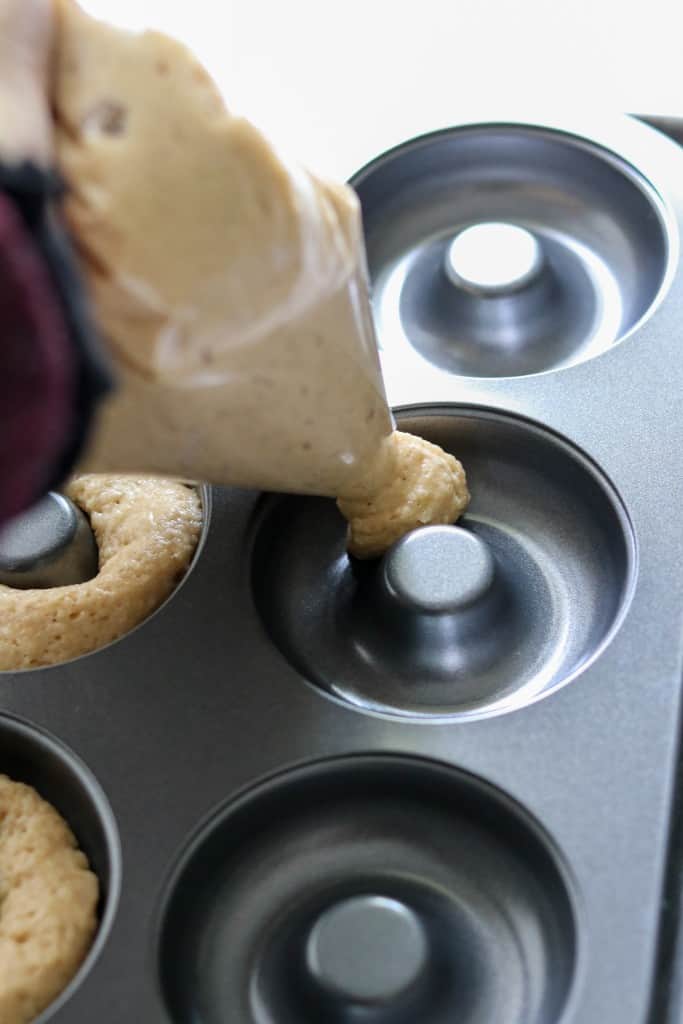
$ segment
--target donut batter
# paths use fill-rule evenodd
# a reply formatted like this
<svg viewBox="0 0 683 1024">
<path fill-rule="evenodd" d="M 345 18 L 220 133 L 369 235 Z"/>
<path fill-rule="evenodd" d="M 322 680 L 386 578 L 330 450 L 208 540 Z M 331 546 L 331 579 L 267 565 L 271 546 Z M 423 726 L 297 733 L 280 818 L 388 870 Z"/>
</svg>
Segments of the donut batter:
<svg viewBox="0 0 683 1024">
<path fill-rule="evenodd" d="M 453 524 L 464 511 L 470 499 L 463 467 L 452 455 L 445 452 L 438 446 L 411 434 L 394 431 L 383 448 L 383 463 L 377 465 L 367 481 L 359 481 L 352 494 L 338 498 L 338 507 L 349 522 L 349 551 L 358 558 L 368 559 L 379 556 L 404 535 L 419 527 L 432 524 Z"/>
<path fill-rule="evenodd" d="M 88 475 L 74 479 L 64 491 L 88 516 L 99 548 L 99 571 L 96 577 L 83 583 L 43 590 L 22 590 L 0 585 L 0 670 L 19 670 L 59 663 L 97 649 L 125 634 L 145 619 L 173 590 L 189 565 L 197 543 L 202 521 L 201 501 L 195 489 L 180 483 L 163 479 Z"/>
<path fill-rule="evenodd" d="M 87 953 L 97 928 L 98 883 L 66 822 L 33 788 L 0 775 L 0 1021 L 4 1024 L 27 1024 L 54 1000 L 75 974 Z"/>
</svg>

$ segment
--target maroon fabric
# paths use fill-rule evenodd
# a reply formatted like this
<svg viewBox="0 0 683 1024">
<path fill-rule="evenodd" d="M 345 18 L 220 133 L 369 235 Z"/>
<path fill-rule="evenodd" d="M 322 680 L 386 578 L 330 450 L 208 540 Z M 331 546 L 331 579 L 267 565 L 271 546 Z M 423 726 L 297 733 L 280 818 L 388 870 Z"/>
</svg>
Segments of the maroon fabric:
<svg viewBox="0 0 683 1024">
<path fill-rule="evenodd" d="M 63 314 L 48 271 L 37 248 L 10 199 L 0 192 L 0 523 L 26 508 L 42 494 L 54 465 L 59 459 L 72 430 L 76 366 Z"/>
</svg>

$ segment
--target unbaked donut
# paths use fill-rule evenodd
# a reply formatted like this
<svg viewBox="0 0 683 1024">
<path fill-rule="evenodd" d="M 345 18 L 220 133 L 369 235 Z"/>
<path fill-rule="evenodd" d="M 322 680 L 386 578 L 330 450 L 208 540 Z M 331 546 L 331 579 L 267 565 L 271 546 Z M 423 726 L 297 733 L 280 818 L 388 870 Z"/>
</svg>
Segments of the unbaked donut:
<svg viewBox="0 0 683 1024">
<path fill-rule="evenodd" d="M 75 974 L 87 953 L 97 927 L 98 882 L 67 824 L 50 804 L 43 800 L 33 788 L 0 775 L 0 1021 L 4 1024 L 27 1024 L 54 1000 Z"/>
<path fill-rule="evenodd" d="M 0 585 L 0 670 L 17 670 L 55 664 L 95 650 L 130 631 L 156 609 L 177 585 L 187 569 L 197 544 L 202 520 L 201 503 L 196 489 L 166 479 L 89 475 L 75 478 L 64 491 L 88 515 L 99 549 L 99 574 L 83 583 L 49 589 L 22 590 Z"/>
</svg>

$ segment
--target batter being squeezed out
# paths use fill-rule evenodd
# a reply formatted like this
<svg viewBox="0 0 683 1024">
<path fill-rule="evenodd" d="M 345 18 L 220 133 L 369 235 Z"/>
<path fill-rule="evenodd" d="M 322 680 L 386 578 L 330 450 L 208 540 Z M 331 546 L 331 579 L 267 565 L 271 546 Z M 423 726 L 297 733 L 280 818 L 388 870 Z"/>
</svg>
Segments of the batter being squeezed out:
<svg viewBox="0 0 683 1024">
<path fill-rule="evenodd" d="M 230 113 L 210 76 L 182 45 L 156 32 L 127 33 L 88 17 L 72 0 L 60 0 L 53 99 L 58 160 L 70 188 L 64 209 L 91 291 L 99 323 L 118 362 L 120 386 L 105 407 L 83 469 L 98 472 L 144 472 L 268 490 L 335 497 L 349 524 L 349 550 L 358 557 L 376 557 L 406 532 L 426 524 L 455 522 L 469 501 L 463 466 L 435 445 L 396 431 L 386 399 L 369 301 L 359 202 L 351 188 L 325 181 L 286 160 L 251 123 Z"/>
<path fill-rule="evenodd" d="M 359 482 L 352 494 L 338 497 L 338 507 L 349 523 L 349 551 L 359 559 L 379 556 L 406 533 L 427 524 L 449 524 L 455 522 L 470 503 L 465 474 L 461 464 L 438 446 L 411 434 L 394 431 L 382 445 L 383 464 L 373 468 L 368 480 Z"/>
</svg>

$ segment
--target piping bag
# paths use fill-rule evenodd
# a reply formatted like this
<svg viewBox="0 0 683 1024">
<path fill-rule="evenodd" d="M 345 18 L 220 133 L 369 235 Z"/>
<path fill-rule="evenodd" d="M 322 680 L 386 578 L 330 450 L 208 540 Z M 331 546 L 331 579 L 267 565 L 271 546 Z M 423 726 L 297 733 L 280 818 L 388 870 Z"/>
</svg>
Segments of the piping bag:
<svg viewBox="0 0 683 1024">
<path fill-rule="evenodd" d="M 371 311 L 359 203 L 350 187 L 325 181 L 287 160 L 252 124 L 230 113 L 209 75 L 183 45 L 157 32 L 127 33 L 90 17 L 71 0 L 59 0 L 52 93 L 58 166 L 68 185 L 64 211 L 98 319 L 117 366 L 118 386 L 104 404 L 80 471 L 152 473 L 260 489 L 348 498 L 368 504 L 396 477 L 401 447 L 384 389 Z M 453 458 L 440 454 L 459 468 L 459 499 L 443 501 L 423 521 L 453 521 L 466 504 L 464 474 Z M 433 456 L 425 448 L 410 457 L 414 469 Z"/>
</svg>

